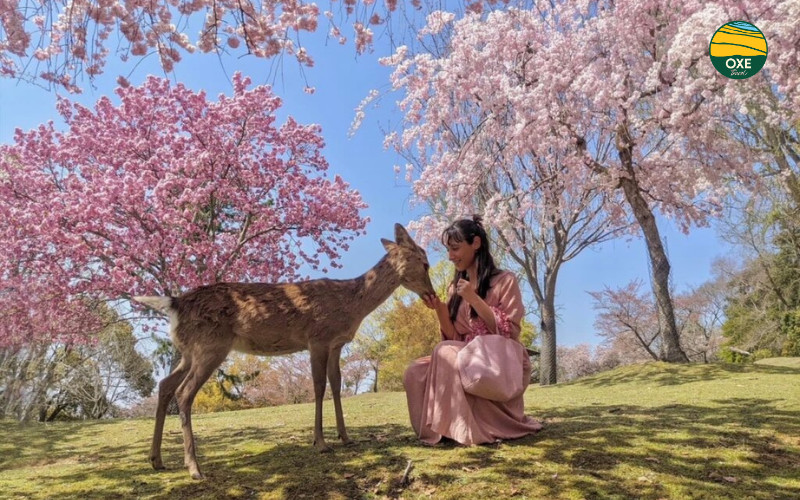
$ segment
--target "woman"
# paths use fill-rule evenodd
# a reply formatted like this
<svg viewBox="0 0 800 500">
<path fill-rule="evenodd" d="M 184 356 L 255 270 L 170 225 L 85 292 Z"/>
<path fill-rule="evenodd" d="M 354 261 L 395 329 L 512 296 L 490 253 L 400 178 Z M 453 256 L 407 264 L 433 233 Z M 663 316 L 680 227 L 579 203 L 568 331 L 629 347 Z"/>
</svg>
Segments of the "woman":
<svg viewBox="0 0 800 500">
<path fill-rule="evenodd" d="M 502 335 L 518 341 L 524 311 L 521 294 L 516 278 L 512 273 L 496 269 L 486 234 L 479 216 L 456 221 L 443 232 L 442 241 L 447 248 L 449 259 L 455 265 L 455 276 L 448 290 L 448 304 L 443 303 L 436 295 L 423 297 L 425 304 L 436 312 L 440 325 L 443 341 L 437 345 L 431 356 L 418 359 L 409 366 L 404 375 L 404 383 L 412 426 L 420 439 L 426 444 L 435 444 L 445 437 L 465 445 L 488 443 L 501 439 L 517 438 L 541 430 L 541 424 L 524 415 L 523 394 L 504 402 L 497 402 L 471 395 L 464 391 L 456 362 L 457 354 L 471 341 L 479 335 Z M 524 349 L 519 349 L 519 359 L 510 360 L 524 365 L 524 373 L 530 375 L 530 364 Z"/>
</svg>

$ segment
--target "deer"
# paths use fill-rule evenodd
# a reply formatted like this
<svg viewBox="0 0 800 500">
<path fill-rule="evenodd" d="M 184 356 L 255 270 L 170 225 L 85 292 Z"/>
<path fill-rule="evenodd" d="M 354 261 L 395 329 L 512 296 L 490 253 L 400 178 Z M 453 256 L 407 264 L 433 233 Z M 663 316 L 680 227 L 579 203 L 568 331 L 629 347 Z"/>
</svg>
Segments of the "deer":
<svg viewBox="0 0 800 500">
<path fill-rule="evenodd" d="M 155 425 L 149 460 L 155 470 L 165 470 L 160 453 L 167 407 L 173 396 L 177 399 L 184 444 L 184 463 L 193 479 L 203 479 L 197 460 L 190 410 L 197 392 L 232 350 L 245 353 L 274 356 L 308 350 L 315 397 L 315 413 L 313 447 L 320 451 L 330 451 L 323 437 L 322 412 L 327 377 L 332 392 L 338 435 L 344 445 L 352 444 L 346 432 L 340 396 L 341 388 L 340 357 L 343 346 L 353 339 L 363 319 L 385 301 L 400 285 L 422 297 L 435 292 L 428 273 L 429 265 L 425 250 L 416 244 L 401 224 L 395 224 L 395 242 L 381 238 L 386 253 L 378 263 L 361 276 L 349 280 L 316 279 L 291 283 L 219 283 L 198 287 L 179 296 L 137 296 L 132 299 L 169 316 L 170 336 L 181 356 L 178 366 L 159 383 Z"/>
</svg>

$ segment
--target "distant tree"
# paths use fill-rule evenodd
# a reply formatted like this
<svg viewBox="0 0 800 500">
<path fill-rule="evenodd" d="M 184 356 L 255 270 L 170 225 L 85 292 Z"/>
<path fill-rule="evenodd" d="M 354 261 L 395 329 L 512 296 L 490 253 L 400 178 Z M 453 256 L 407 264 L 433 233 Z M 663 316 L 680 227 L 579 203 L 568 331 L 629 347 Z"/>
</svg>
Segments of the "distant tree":
<svg viewBox="0 0 800 500">
<path fill-rule="evenodd" d="M 614 368 L 621 365 L 631 363 L 631 359 L 625 356 L 621 356 L 611 348 L 604 346 L 595 347 L 584 343 L 573 347 L 559 346 L 558 351 L 558 367 L 559 371 L 558 378 L 560 382 L 567 382 Z"/>
<path fill-rule="evenodd" d="M 313 384 L 308 375 L 308 354 L 302 353 L 273 357 L 264 357 L 234 353 L 205 385 L 199 392 L 195 403 L 201 412 L 212 412 L 236 410 L 249 408 L 313 402 Z M 361 392 L 362 385 L 369 373 L 369 364 L 349 354 L 343 360 L 342 372 L 345 395 L 353 395 Z"/>
<path fill-rule="evenodd" d="M 403 375 L 410 362 L 417 358 L 431 354 L 436 344 L 442 340 L 438 320 L 434 312 L 429 309 L 420 300 L 403 290 L 390 297 L 389 307 L 380 316 L 380 325 L 384 333 L 387 346 L 382 363 L 381 389 L 390 391 L 403 390 Z"/>
<path fill-rule="evenodd" d="M 197 397 L 200 402 L 200 411 L 209 412 L 228 411 L 256 407 L 273 406 L 313 401 L 313 387 L 307 376 L 308 356 L 301 353 L 277 357 L 263 357 L 238 353 L 234 353 L 202 388 Z"/>
<path fill-rule="evenodd" d="M 254 356 L 246 356 L 242 361 L 243 369 L 250 373 L 259 370 L 259 375 L 246 384 L 243 390 L 244 397 L 254 406 L 271 406 L 311 402 L 314 400 L 313 383 L 308 375 L 309 358 L 307 353 L 297 353 L 278 357 L 262 358 Z"/>
<path fill-rule="evenodd" d="M 659 361 L 665 326 L 659 321 L 658 309 L 651 295 L 644 291 L 642 280 L 635 280 L 623 287 L 614 289 L 607 287 L 598 292 L 589 292 L 594 300 L 594 308 L 597 312 L 595 323 L 598 335 L 604 338 L 603 344 L 608 350 L 607 354 L 620 358 L 620 365 L 649 359 Z M 689 360 L 707 362 L 716 359 L 722 340 L 721 334 L 727 295 L 727 282 L 724 276 L 719 276 L 695 289 L 681 294 L 673 294 L 675 302 L 675 315 L 681 347 L 687 353 Z"/>
<path fill-rule="evenodd" d="M 729 212 L 720 225 L 723 236 L 740 252 L 743 263 L 728 273 L 728 301 L 726 305 L 723 329 L 725 339 L 723 353 L 729 361 L 752 360 L 756 351 L 761 356 L 800 355 L 798 319 L 800 306 L 800 206 L 785 182 L 791 182 L 791 176 L 784 180 L 781 176 L 766 176 L 762 182 L 759 197 L 729 197 Z M 749 352 L 750 356 L 739 351 Z"/>
<path fill-rule="evenodd" d="M 362 392 L 363 385 L 374 371 L 374 367 L 370 360 L 363 358 L 361 353 L 348 351 L 342 360 L 342 372 L 343 394 L 348 396 L 358 394 Z"/>
<path fill-rule="evenodd" d="M 769 313 L 767 302 L 768 290 L 766 286 L 762 267 L 750 265 L 744 268 L 731 283 L 732 293 L 725 310 L 726 320 L 721 329 L 725 340 L 722 351 L 722 357 L 726 360 L 731 362 L 752 361 L 752 355 L 755 351 L 766 350 L 771 353 L 778 354 L 782 342 L 779 333 L 780 324 Z"/>
<path fill-rule="evenodd" d="M 725 319 L 724 315 L 727 297 L 727 283 L 723 277 L 719 276 L 684 294 L 676 296 L 676 311 L 680 334 L 680 340 L 682 347 L 691 361 L 711 362 L 717 360 L 723 339 L 722 334 L 722 326 Z"/>
<path fill-rule="evenodd" d="M 101 319 L 102 323 L 108 325 L 99 333 L 97 342 L 73 347 L 61 365 L 69 365 L 64 376 L 57 381 L 55 391 L 49 395 L 48 408 L 42 408 L 42 416 L 49 412 L 47 419 L 52 420 L 62 411 L 72 418 L 98 419 L 117 414 L 121 406 L 127 406 L 138 399 L 150 395 L 154 387 L 153 366 L 149 359 L 136 349 L 138 343 L 130 323 L 119 318 L 118 313 L 104 305 L 99 311 L 106 317 Z"/>
<path fill-rule="evenodd" d="M 580 344 L 574 347 L 558 346 L 557 353 L 558 379 L 561 383 L 571 381 L 581 377 L 589 375 L 595 372 L 593 365 L 592 354 L 592 347 L 588 344 Z"/>
<path fill-rule="evenodd" d="M 66 354 L 66 349 L 43 342 L 33 344 L 21 346 L 8 346 L 0 348 L 0 418 L 12 418 L 22 421 L 28 421 L 40 416 L 40 409 L 45 403 L 47 399 L 47 394 L 56 380 L 57 370 Z"/>
<path fill-rule="evenodd" d="M 596 331 L 599 336 L 603 337 L 605 342 L 612 343 L 619 337 L 624 337 L 638 346 L 639 350 L 653 360 L 658 360 L 659 356 L 661 337 L 661 326 L 658 320 L 658 313 L 652 299 L 647 293 L 642 291 L 643 284 L 641 280 L 634 280 L 627 285 L 616 289 L 605 287 L 601 292 L 589 292 L 594 300 L 594 308 L 597 312 L 595 322 Z"/>
<path fill-rule="evenodd" d="M 129 323 L 120 319 L 117 312 L 101 303 L 94 306 L 95 313 L 101 316 L 99 322 L 108 325 L 97 335 L 95 343 L 75 345 L 43 342 L 15 348 L 10 347 L 0 348 L 0 415 L 25 421 L 36 418 L 43 422 L 60 418 L 82 418 L 95 419 L 116 415 L 123 406 L 128 406 L 151 393 L 154 386 L 153 367 L 148 358 L 136 349 L 138 342 Z"/>
<path fill-rule="evenodd" d="M 785 227 L 779 234 L 776 240 L 779 250 L 775 257 L 776 272 L 776 286 L 782 290 L 779 300 L 774 306 L 776 315 L 780 318 L 780 329 L 784 339 L 780 355 L 787 356 L 800 356 L 800 216 L 794 225 Z"/>
<path fill-rule="evenodd" d="M 346 346 L 349 362 L 354 362 L 368 367 L 371 372 L 372 383 L 370 388 L 370 392 L 378 392 L 381 379 L 381 373 L 382 363 L 385 358 L 388 344 L 378 318 L 383 310 L 391 303 L 387 301 L 370 314 L 362 323 L 353 341 Z"/>
<path fill-rule="evenodd" d="M 205 384 L 198 393 L 194 404 L 198 413 L 209 413 L 244 409 L 253 407 L 252 403 L 243 396 L 249 382 L 261 373 L 257 371 L 253 374 L 242 374 L 235 362 L 229 362 L 223 367 L 218 368 L 215 375 Z"/>
<path fill-rule="evenodd" d="M 143 398 L 128 408 L 122 408 L 120 411 L 120 417 L 125 418 L 152 418 L 156 411 L 157 405 L 157 394 L 155 394 L 144 398 Z"/>
<path fill-rule="evenodd" d="M 721 328 L 725 339 L 723 351 L 726 359 L 733 361 L 747 360 L 740 351 L 754 353 L 759 352 L 761 356 L 800 356 L 800 288 L 800 257 L 795 246 L 800 239 L 796 236 L 785 234 L 778 238 L 779 250 L 774 254 L 764 254 L 750 261 L 731 279 L 729 296 L 725 311 L 725 321 Z"/>
</svg>

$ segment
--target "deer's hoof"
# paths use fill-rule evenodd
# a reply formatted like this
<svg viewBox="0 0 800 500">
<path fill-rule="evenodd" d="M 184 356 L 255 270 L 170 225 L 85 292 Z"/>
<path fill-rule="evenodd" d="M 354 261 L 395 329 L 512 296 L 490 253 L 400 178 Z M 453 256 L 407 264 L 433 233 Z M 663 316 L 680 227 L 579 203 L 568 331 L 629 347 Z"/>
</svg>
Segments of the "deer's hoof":
<svg viewBox="0 0 800 500">
<path fill-rule="evenodd" d="M 150 457 L 150 462 L 153 469 L 158 471 L 165 470 L 165 467 L 160 457 Z"/>
<path fill-rule="evenodd" d="M 332 451 L 332 448 L 329 446 L 324 442 L 316 442 L 315 441 L 314 446 L 318 452 L 323 453 L 328 453 Z"/>
</svg>

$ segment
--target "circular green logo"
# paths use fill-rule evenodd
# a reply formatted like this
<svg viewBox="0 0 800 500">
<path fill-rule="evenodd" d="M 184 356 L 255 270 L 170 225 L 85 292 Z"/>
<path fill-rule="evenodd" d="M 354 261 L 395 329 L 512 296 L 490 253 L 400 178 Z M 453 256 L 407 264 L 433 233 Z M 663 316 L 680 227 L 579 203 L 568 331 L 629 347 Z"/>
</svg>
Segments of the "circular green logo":
<svg viewBox="0 0 800 500">
<path fill-rule="evenodd" d="M 710 58 L 717 71 L 728 78 L 737 79 L 746 79 L 758 73 L 765 64 L 768 51 L 766 39 L 761 31 L 751 23 L 743 21 L 728 22 L 718 29 L 714 34 L 710 42 L 709 49 Z"/>
</svg>

